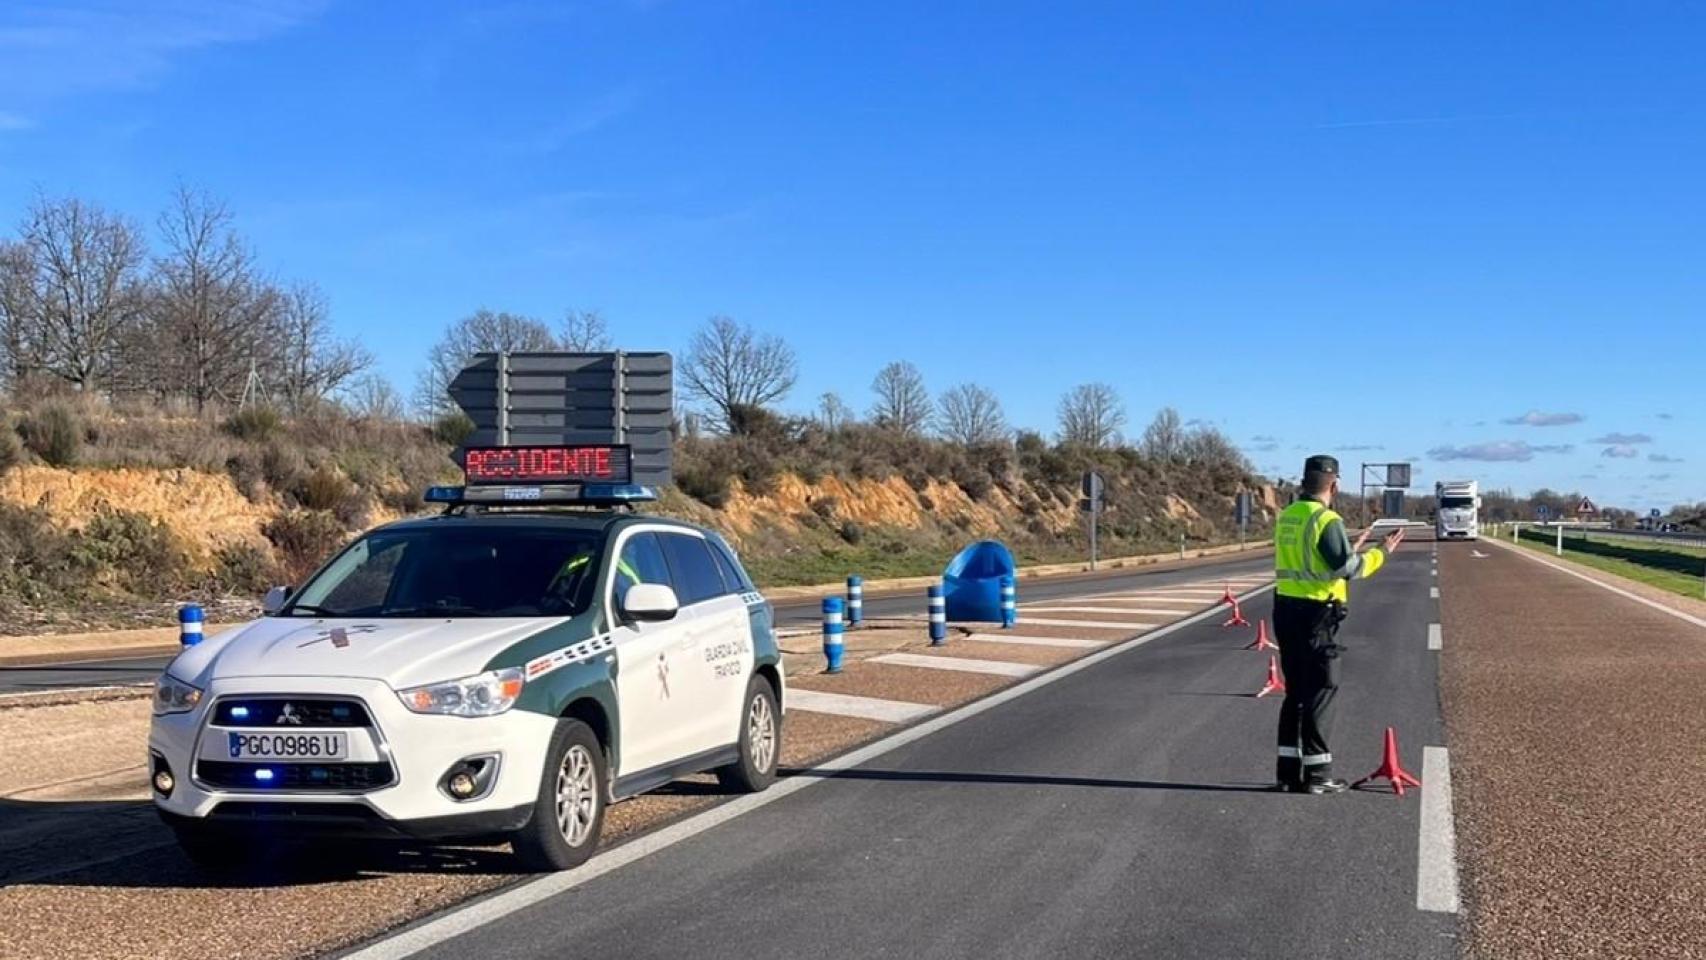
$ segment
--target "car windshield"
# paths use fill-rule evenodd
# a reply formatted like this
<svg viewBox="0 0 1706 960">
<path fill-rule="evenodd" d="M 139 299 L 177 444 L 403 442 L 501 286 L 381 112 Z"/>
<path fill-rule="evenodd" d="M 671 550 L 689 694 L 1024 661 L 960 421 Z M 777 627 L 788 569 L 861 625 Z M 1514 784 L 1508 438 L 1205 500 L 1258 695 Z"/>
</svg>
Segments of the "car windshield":
<svg viewBox="0 0 1706 960">
<path fill-rule="evenodd" d="M 533 527 L 477 523 L 375 531 L 359 540 L 314 576 L 279 613 L 284 616 L 359 616 L 365 618 L 575 616 L 590 607 L 603 537 L 599 532 L 551 526 Z"/>
<path fill-rule="evenodd" d="M 1458 509 L 1469 508 L 1474 505 L 1474 498 L 1466 496 L 1446 496 L 1441 499 L 1440 506 L 1446 509 Z"/>
</svg>

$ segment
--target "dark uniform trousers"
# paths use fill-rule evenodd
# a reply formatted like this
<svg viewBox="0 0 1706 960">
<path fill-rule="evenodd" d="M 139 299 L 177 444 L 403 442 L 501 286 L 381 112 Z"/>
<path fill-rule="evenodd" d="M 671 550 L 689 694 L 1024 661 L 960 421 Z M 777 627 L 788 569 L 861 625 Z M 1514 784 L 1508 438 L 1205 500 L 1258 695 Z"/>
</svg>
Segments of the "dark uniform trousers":
<svg viewBox="0 0 1706 960">
<path fill-rule="evenodd" d="M 1276 596 L 1274 608 L 1274 623 L 1286 687 L 1278 724 L 1276 778 L 1283 783 L 1302 783 L 1306 778 L 1321 779 L 1329 775 L 1332 761 L 1327 739 L 1331 729 L 1332 705 L 1338 686 L 1340 649 L 1335 637 L 1346 612 L 1343 604 Z"/>
</svg>

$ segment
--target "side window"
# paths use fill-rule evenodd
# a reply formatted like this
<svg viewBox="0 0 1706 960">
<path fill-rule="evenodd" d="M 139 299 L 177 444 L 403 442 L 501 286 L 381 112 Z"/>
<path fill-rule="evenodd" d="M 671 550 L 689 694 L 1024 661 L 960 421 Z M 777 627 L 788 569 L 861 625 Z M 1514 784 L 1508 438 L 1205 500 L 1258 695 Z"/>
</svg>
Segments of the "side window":
<svg viewBox="0 0 1706 960">
<path fill-rule="evenodd" d="M 637 583 L 671 585 L 669 569 L 659 545 L 657 535 L 649 532 L 643 532 L 630 537 L 625 542 L 618 560 L 613 582 L 614 596 L 619 608 L 625 599 L 628 588 Z"/>
<path fill-rule="evenodd" d="M 734 557 L 727 544 L 716 538 L 708 538 L 706 542 L 710 545 L 712 555 L 725 581 L 732 591 L 751 591 L 755 589 L 751 581 Z"/>
<path fill-rule="evenodd" d="M 679 600 L 683 606 L 714 598 L 730 592 L 704 539 L 680 534 L 660 534 L 659 538 L 663 544 Z"/>
</svg>

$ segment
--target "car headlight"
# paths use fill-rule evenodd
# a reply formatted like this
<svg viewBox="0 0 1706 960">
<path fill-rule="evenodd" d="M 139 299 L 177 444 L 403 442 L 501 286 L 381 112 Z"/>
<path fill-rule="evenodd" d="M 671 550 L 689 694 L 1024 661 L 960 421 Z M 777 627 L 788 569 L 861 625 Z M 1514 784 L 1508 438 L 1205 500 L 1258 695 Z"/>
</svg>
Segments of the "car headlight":
<svg viewBox="0 0 1706 960">
<path fill-rule="evenodd" d="M 202 690 L 180 681 L 167 674 L 162 674 L 156 684 L 153 701 L 153 713 L 157 716 L 192 711 L 199 703 L 202 696 Z"/>
<path fill-rule="evenodd" d="M 417 713 L 472 717 L 490 716 L 503 713 L 514 705 L 524 686 L 525 674 L 520 667 L 492 671 L 465 678 L 400 690 L 397 694 L 408 709 Z"/>
</svg>

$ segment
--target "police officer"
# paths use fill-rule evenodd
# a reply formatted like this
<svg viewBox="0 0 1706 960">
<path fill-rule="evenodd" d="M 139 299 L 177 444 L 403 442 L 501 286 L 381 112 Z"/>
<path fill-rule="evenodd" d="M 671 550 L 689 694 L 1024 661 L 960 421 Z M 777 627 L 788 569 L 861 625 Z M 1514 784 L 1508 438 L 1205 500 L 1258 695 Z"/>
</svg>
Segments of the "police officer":
<svg viewBox="0 0 1706 960">
<path fill-rule="evenodd" d="M 1347 579 L 1374 575 L 1403 539 L 1401 528 L 1385 538 L 1383 547 L 1358 553 L 1369 535 L 1367 531 L 1352 545 L 1341 517 L 1330 508 L 1338 487 L 1339 463 L 1331 456 L 1317 455 L 1306 459 L 1301 498 L 1279 514 L 1275 529 L 1276 593 L 1273 616 L 1286 685 L 1278 729 L 1277 777 L 1280 789 L 1295 793 L 1324 794 L 1345 791 L 1346 781 L 1331 777 L 1332 757 L 1327 740 L 1331 725 L 1331 706 L 1338 684 L 1340 648 L 1335 635 L 1347 612 Z"/>
</svg>

